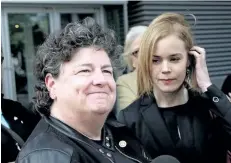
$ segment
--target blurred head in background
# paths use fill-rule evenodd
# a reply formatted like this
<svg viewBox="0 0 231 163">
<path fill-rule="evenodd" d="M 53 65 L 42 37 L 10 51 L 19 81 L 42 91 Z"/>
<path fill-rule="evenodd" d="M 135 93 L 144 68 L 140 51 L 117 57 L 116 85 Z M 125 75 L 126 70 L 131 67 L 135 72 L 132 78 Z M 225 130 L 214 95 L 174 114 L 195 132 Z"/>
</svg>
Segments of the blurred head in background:
<svg viewBox="0 0 231 163">
<path fill-rule="evenodd" d="M 128 67 L 128 72 L 131 72 L 135 70 L 137 66 L 137 60 L 140 44 L 141 38 L 143 34 L 147 28 L 147 26 L 135 26 L 131 28 L 126 36 L 126 38 L 124 48 L 124 54 L 123 52 L 124 59 Z"/>
</svg>

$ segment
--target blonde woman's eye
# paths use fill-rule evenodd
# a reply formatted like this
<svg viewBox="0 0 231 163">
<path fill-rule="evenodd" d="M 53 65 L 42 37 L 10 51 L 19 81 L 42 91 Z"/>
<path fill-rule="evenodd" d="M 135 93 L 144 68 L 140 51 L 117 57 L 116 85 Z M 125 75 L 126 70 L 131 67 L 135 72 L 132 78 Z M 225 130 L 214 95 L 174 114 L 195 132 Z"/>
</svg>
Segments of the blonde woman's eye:
<svg viewBox="0 0 231 163">
<path fill-rule="evenodd" d="M 181 59 L 179 58 L 171 58 L 170 61 L 175 62 L 177 62 Z"/>
<path fill-rule="evenodd" d="M 160 59 L 153 59 L 152 62 L 155 63 L 160 63 Z"/>
</svg>

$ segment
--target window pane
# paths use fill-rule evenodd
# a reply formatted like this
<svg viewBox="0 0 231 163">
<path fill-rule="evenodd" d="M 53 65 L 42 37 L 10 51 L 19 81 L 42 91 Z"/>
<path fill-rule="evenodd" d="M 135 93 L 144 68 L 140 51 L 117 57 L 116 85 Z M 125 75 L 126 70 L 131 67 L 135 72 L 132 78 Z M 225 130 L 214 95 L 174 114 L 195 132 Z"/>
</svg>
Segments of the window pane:
<svg viewBox="0 0 231 163">
<path fill-rule="evenodd" d="M 49 33 L 49 19 L 48 14 L 44 13 L 37 13 L 35 14 L 8 14 L 9 26 L 10 39 L 11 49 L 11 56 L 15 71 L 15 73 L 17 100 L 27 107 L 32 98 L 34 94 L 33 89 L 35 82 L 33 75 L 33 60 L 38 46 L 44 42 L 45 38 Z"/>
<path fill-rule="evenodd" d="M 95 15 L 92 13 L 87 13 L 81 14 L 75 13 L 69 14 L 71 13 L 63 13 L 65 14 L 60 14 L 61 16 L 61 26 L 62 30 L 68 23 L 79 21 L 82 20 L 87 17 L 90 17 L 95 18 Z"/>
</svg>

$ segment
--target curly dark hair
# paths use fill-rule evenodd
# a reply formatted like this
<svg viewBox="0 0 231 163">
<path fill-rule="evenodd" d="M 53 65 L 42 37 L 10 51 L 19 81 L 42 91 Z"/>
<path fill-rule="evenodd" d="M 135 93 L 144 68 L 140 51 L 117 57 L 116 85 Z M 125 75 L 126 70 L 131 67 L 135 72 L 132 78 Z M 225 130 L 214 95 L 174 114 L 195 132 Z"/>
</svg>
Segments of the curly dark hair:
<svg viewBox="0 0 231 163">
<path fill-rule="evenodd" d="M 75 52 L 81 48 L 88 47 L 92 46 L 98 49 L 104 49 L 107 53 L 111 61 L 114 71 L 114 77 L 116 77 L 116 70 L 120 69 L 121 60 L 119 59 L 122 52 L 123 48 L 122 46 L 118 45 L 116 36 L 113 30 L 109 29 L 104 30 L 101 26 L 97 24 L 95 20 L 87 16 L 83 21 L 79 22 L 69 23 L 64 29 L 59 32 L 50 35 L 45 41 L 38 49 L 35 59 L 34 68 L 34 73 L 37 80 L 35 87 L 35 96 L 33 99 L 34 109 L 43 115 L 48 116 L 50 115 L 50 107 L 54 101 L 50 97 L 47 89 L 45 83 L 45 76 L 49 73 L 54 77 L 58 77 L 60 72 L 60 67 L 62 63 L 67 62 L 71 60 Z"/>
</svg>

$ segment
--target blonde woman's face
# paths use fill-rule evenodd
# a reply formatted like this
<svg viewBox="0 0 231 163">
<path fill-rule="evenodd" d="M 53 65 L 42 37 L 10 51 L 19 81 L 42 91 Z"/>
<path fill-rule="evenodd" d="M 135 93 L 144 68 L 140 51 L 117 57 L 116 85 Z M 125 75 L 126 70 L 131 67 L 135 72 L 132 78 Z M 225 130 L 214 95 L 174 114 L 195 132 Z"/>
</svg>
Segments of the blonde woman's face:
<svg viewBox="0 0 231 163">
<path fill-rule="evenodd" d="M 140 46 L 141 40 L 141 36 L 140 36 L 136 38 L 133 42 L 131 46 L 131 54 L 132 52 L 131 57 L 132 61 L 132 65 L 134 68 L 135 70 L 137 67 L 137 63 L 138 65 L 137 61 L 138 57 L 138 53 Z"/>
<path fill-rule="evenodd" d="M 185 79 L 188 56 L 188 55 L 187 51 L 185 47 L 185 43 L 175 35 L 170 35 L 158 41 L 156 51 L 152 59 L 152 78 L 154 85 L 154 90 L 158 90 L 165 93 L 170 93 L 175 91 L 181 87 Z"/>
</svg>

